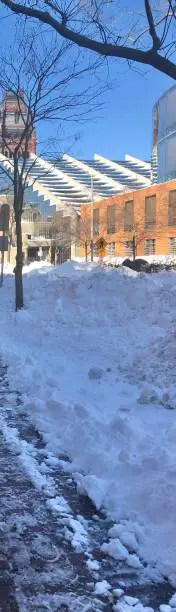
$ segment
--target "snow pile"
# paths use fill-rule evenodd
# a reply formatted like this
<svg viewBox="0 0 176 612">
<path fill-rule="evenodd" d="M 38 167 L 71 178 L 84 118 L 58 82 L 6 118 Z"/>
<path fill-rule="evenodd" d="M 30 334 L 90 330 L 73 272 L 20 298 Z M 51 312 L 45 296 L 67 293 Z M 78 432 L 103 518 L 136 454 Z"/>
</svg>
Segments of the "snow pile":
<svg viewBox="0 0 176 612">
<path fill-rule="evenodd" d="M 148 565 L 146 572 L 157 581 L 165 574 L 176 585 L 175 501 L 176 497 L 176 399 L 175 376 L 176 354 L 175 312 L 176 294 L 176 272 L 162 272 L 156 275 L 139 274 L 130 270 L 105 268 L 90 263 L 68 263 L 54 268 L 48 265 L 27 266 L 24 276 L 25 310 L 14 313 L 14 277 L 8 273 L 1 290 L 0 311 L 0 353 L 9 367 L 9 375 L 16 389 L 23 391 L 26 409 L 44 436 L 49 451 L 58 456 L 65 453 L 70 457 L 71 463 L 63 462 L 63 466 L 73 472 L 80 493 L 89 495 L 97 508 L 104 507 L 115 523 L 109 534 L 109 541 L 103 544 L 103 551 L 139 571 L 144 563 Z M 75 524 L 75 542 L 79 535 Z M 86 537 L 82 529 L 82 539 Z"/>
<path fill-rule="evenodd" d="M 138 598 L 132 597 L 127 595 L 123 597 L 123 592 L 118 595 L 118 590 L 114 589 L 113 593 L 115 598 L 117 597 L 117 603 L 113 607 L 114 612 L 154 612 L 152 608 L 144 605 L 140 602 Z M 176 594 L 173 595 L 168 604 L 161 604 L 159 607 L 160 612 L 175 612 L 176 608 L 175 609 L 176 599 Z M 102 581 L 102 583 L 98 583 L 98 587 L 100 584 L 104 590 L 104 595 L 106 596 L 108 591 L 107 587 L 108 583 L 104 585 Z"/>
<path fill-rule="evenodd" d="M 136 259 L 143 259 L 149 263 L 152 263 L 166 265 L 175 265 L 176 263 L 176 256 L 174 255 L 148 255 L 142 256 L 144 255 L 140 256 L 137 256 Z M 122 262 L 129 258 L 128 256 L 116 256 L 110 255 L 112 256 L 104 256 L 103 261 L 106 264 L 118 265 L 119 267 L 122 263 Z M 79 263 L 83 263 L 85 262 L 85 258 L 77 257 L 75 261 Z M 94 262 L 98 263 L 99 262 L 99 258 L 98 257 L 94 257 Z M 90 257 L 89 255 L 89 259 L 90 261 Z M 132 259 L 131 256 L 130 259 Z"/>
</svg>

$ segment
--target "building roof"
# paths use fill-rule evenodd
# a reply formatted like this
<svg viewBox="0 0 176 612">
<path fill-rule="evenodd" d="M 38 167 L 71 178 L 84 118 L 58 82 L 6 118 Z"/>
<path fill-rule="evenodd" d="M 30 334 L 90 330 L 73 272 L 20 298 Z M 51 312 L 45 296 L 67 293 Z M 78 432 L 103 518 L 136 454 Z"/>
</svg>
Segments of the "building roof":
<svg viewBox="0 0 176 612">
<path fill-rule="evenodd" d="M 93 160 L 80 160 L 65 154 L 61 159 L 48 161 L 33 155 L 32 154 L 27 162 L 28 180 L 28 184 L 35 196 L 35 204 L 38 204 L 40 209 L 40 198 L 49 203 L 49 206 L 56 206 L 57 209 L 65 209 L 67 213 L 70 208 L 79 213 L 80 205 L 88 203 L 92 201 L 99 201 L 104 198 L 119 194 L 123 192 L 128 192 L 150 186 L 151 182 L 151 163 L 143 161 L 129 155 L 125 155 L 125 160 L 109 160 L 95 153 Z M 13 172 L 12 161 L 0 154 L 0 165 L 9 170 L 9 174 Z M 38 196 L 39 202 L 36 201 Z"/>
</svg>

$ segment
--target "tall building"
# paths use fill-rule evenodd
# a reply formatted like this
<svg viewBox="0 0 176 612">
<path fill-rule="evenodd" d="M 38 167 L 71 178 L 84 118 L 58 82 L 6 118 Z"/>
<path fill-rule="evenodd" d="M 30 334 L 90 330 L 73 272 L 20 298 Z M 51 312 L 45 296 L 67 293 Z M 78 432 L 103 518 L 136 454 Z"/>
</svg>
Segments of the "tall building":
<svg viewBox="0 0 176 612">
<path fill-rule="evenodd" d="M 156 103 L 153 110 L 153 136 L 152 159 L 152 178 L 153 182 L 162 182 L 167 181 L 176 177 L 176 84 L 162 95 Z"/>
<path fill-rule="evenodd" d="M 0 106 L 0 152 L 4 154 L 6 157 L 11 158 L 16 145 L 18 144 L 22 135 L 27 119 L 28 110 L 26 105 L 24 101 L 24 93 L 20 90 L 17 96 L 11 91 L 5 92 L 2 102 Z M 27 144 L 27 157 L 32 153 L 36 154 L 36 134 L 35 129 L 33 129 L 30 136 L 29 140 Z M 23 155 L 25 144 L 23 140 L 19 152 L 19 157 Z"/>
</svg>

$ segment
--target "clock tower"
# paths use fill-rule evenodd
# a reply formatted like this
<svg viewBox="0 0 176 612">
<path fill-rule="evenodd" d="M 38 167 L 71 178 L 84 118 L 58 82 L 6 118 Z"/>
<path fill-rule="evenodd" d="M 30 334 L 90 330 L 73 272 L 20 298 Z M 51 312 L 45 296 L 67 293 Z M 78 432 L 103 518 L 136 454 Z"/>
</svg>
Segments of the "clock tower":
<svg viewBox="0 0 176 612">
<path fill-rule="evenodd" d="M 0 105 L 0 152 L 9 158 L 13 158 L 13 151 L 19 142 L 24 130 L 28 116 L 28 108 L 24 101 L 24 93 L 20 89 L 17 95 L 10 91 L 5 92 L 2 103 Z M 31 153 L 36 153 L 36 130 L 31 128 L 31 130 L 27 147 L 27 156 L 29 157 Z M 22 141 L 19 153 L 19 158 L 24 155 L 25 142 Z"/>
</svg>

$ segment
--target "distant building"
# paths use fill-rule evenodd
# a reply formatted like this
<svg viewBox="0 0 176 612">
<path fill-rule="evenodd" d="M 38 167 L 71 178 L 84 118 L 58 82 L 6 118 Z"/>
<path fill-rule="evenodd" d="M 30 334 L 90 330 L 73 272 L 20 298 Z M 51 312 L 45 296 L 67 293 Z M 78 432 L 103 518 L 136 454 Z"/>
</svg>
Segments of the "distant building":
<svg viewBox="0 0 176 612">
<path fill-rule="evenodd" d="M 136 247 L 136 256 L 158 255 L 156 256 L 165 255 L 176 256 L 176 178 L 167 182 L 158 184 L 154 184 L 146 188 L 124 193 L 108 198 L 96 201 L 93 205 L 89 204 L 81 206 L 80 235 L 80 243 L 76 248 L 76 256 L 84 257 L 85 253 L 85 242 L 87 241 L 89 254 L 90 256 L 90 241 L 92 236 L 94 247 L 94 253 L 96 256 L 96 245 L 97 241 L 101 236 L 106 242 L 106 250 L 105 255 L 109 257 L 133 257 L 133 242 L 135 239 Z"/>
<path fill-rule="evenodd" d="M 13 92 L 9 91 L 4 94 L 3 100 L 0 106 L 0 152 L 10 159 L 13 155 L 13 152 L 16 146 L 19 142 L 24 129 L 25 121 L 27 118 L 27 114 L 28 110 L 26 105 L 24 101 L 24 93 L 20 90 L 17 97 Z M 34 128 L 29 139 L 27 150 L 27 156 L 29 157 L 31 153 L 36 153 L 36 133 Z M 19 152 L 19 157 L 23 155 L 24 151 L 24 142 L 22 142 L 21 148 Z"/>
<path fill-rule="evenodd" d="M 162 95 L 156 103 L 153 110 L 153 136 L 152 159 L 152 178 L 153 182 L 163 182 L 171 179 L 176 178 L 176 85 L 174 85 Z"/>
<path fill-rule="evenodd" d="M 150 177 L 151 169 L 150 163 L 133 157 L 129 155 L 125 155 L 125 160 L 112 161 L 96 154 L 93 160 L 78 160 L 65 154 L 61 159 L 47 161 L 37 156 L 34 164 L 30 156 L 26 163 L 26 168 L 28 172 L 27 185 L 25 192 L 25 205 L 22 222 L 23 228 L 24 260 L 26 261 L 38 257 L 38 252 L 40 247 L 40 256 L 44 257 L 51 246 L 51 241 L 50 237 L 52 232 L 52 244 L 56 243 L 58 261 L 77 256 L 78 227 L 82 205 L 90 204 L 93 198 L 94 203 L 99 202 L 105 198 L 109 199 L 114 195 L 127 193 L 130 200 L 132 190 L 150 187 L 151 183 Z M 5 155 L 1 161 L 1 168 L 9 171 L 9 176 L 14 168 Z M 3 181 L 7 180 L 6 172 Z M 89 232 L 89 228 L 85 228 Z"/>
<path fill-rule="evenodd" d="M 62 261 L 70 257 L 71 228 L 70 224 L 71 220 L 70 217 L 63 217 L 62 213 L 56 212 L 50 217 L 45 217 L 43 218 L 38 207 L 32 204 L 24 206 L 24 211 L 22 217 L 23 258 L 24 263 L 28 263 L 35 260 L 47 260 L 53 263 L 58 261 Z M 16 255 L 16 240 L 15 221 L 13 215 L 13 226 L 10 222 L 9 245 L 9 252 L 6 258 L 10 263 L 14 264 Z M 0 194 L 0 202 L 6 202 L 7 196 L 4 194 Z M 13 210 L 11 206 L 11 211 Z"/>
</svg>

